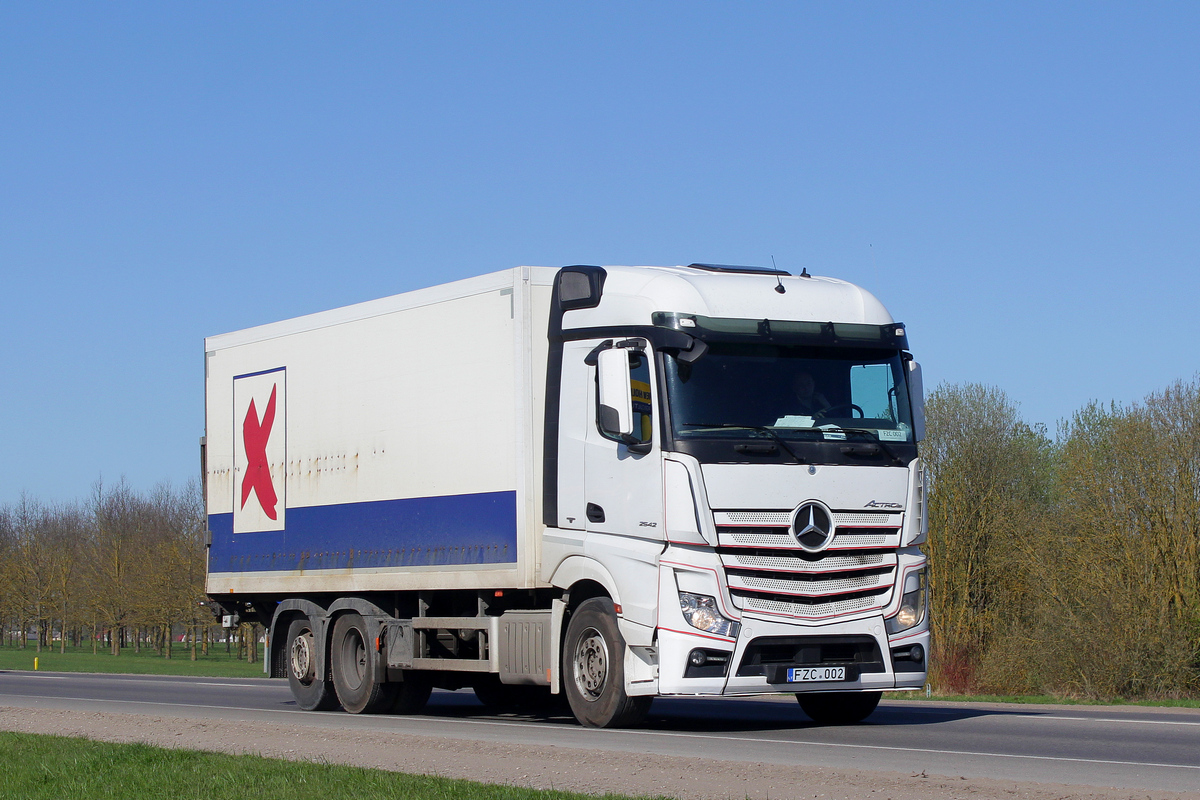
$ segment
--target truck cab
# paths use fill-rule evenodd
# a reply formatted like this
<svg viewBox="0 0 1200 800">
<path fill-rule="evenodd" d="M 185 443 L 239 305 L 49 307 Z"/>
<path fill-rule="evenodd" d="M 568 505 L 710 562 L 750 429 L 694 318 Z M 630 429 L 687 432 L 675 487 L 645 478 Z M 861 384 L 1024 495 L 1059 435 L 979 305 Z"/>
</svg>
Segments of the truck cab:
<svg viewBox="0 0 1200 800">
<path fill-rule="evenodd" d="M 881 690 L 920 688 L 926 681 L 929 632 L 926 604 L 924 477 L 917 451 L 923 429 L 920 369 L 908 352 L 906 331 L 870 293 L 840 280 L 741 267 L 693 265 L 679 268 L 566 268 L 557 274 L 551 310 L 542 574 L 555 587 L 601 586 L 611 596 L 627 656 L 608 655 L 606 675 L 587 656 L 597 637 L 564 641 L 564 684 L 575 708 L 619 672 L 628 696 L 796 693 L 809 716 L 846 722 L 871 712 Z"/>
</svg>

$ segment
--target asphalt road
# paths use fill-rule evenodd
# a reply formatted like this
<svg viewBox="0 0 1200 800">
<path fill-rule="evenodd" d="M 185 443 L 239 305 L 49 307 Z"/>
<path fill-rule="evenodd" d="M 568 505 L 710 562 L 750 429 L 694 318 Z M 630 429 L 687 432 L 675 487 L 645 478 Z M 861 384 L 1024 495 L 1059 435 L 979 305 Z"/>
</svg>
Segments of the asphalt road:
<svg viewBox="0 0 1200 800">
<path fill-rule="evenodd" d="M 216 679 L 57 673 L 0 672 L 0 705 L 33 709 L 73 709 L 194 719 L 259 721 L 356 730 L 380 730 L 456 739 L 533 744 L 738 761 L 916 773 L 1200 793 L 1200 710 L 1117 707 L 1021 706 L 885 700 L 863 725 L 822 728 L 808 721 L 792 698 L 704 699 L 658 698 L 644 727 L 630 731 L 586 730 L 566 716 L 488 715 L 470 692 L 435 692 L 423 715 L 410 716 L 357 716 L 339 712 L 299 712 L 284 681 L 260 679 Z"/>
</svg>

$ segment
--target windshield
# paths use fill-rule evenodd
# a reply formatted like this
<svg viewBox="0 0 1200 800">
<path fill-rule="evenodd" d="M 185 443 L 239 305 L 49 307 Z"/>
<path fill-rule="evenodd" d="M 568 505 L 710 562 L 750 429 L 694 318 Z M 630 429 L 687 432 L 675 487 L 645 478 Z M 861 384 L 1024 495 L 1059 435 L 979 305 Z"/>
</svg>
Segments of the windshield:
<svg viewBox="0 0 1200 800">
<path fill-rule="evenodd" d="M 899 350 L 711 343 L 706 353 L 692 364 L 666 358 L 666 377 L 671 426 L 677 440 L 746 437 L 747 431 L 782 440 L 813 441 L 868 437 L 884 443 L 913 443 L 912 423 L 903 362 Z"/>
</svg>

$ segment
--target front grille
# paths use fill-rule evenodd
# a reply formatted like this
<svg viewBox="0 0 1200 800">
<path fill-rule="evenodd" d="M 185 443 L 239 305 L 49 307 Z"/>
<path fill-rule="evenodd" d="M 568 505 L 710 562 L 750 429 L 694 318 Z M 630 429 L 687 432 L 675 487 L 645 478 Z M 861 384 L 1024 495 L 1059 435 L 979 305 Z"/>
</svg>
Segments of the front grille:
<svg viewBox="0 0 1200 800">
<path fill-rule="evenodd" d="M 897 558 L 903 515 L 899 513 L 833 512 L 838 531 L 826 551 L 814 554 L 802 550 L 790 529 L 791 511 L 714 511 L 719 543 L 718 548 L 733 601 L 740 609 L 768 614 L 813 619 L 866 612 L 886 607 L 896 580 Z"/>
<path fill-rule="evenodd" d="M 855 574 L 830 576 L 824 575 L 810 576 L 794 575 L 788 576 L 782 575 L 766 576 L 759 574 L 736 574 L 727 568 L 726 572 L 731 588 L 807 598 L 826 598 L 831 595 L 849 595 L 891 586 L 891 572 L 871 574 Z"/>
<path fill-rule="evenodd" d="M 814 620 L 869 611 L 881 608 L 886 605 L 887 595 L 869 596 L 844 599 L 829 602 L 805 603 L 746 593 L 732 592 L 735 603 L 745 610 Z"/>
</svg>

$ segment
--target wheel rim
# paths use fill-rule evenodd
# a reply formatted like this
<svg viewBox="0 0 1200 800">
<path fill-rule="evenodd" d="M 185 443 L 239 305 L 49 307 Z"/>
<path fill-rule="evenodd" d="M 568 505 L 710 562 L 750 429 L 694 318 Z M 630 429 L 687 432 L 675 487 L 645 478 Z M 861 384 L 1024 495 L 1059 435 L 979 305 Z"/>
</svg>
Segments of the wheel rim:
<svg viewBox="0 0 1200 800">
<path fill-rule="evenodd" d="M 367 670 L 367 649 L 359 631 L 352 628 L 346 632 L 342 645 L 342 662 L 347 683 L 353 688 L 361 686 Z"/>
<path fill-rule="evenodd" d="M 289 653 L 289 660 L 292 673 L 301 684 L 310 685 L 315 675 L 314 664 L 315 660 L 313 656 L 314 648 L 314 638 L 311 630 L 306 630 L 293 639 L 291 645 Z"/>
<path fill-rule="evenodd" d="M 573 675 L 576 687 L 581 695 L 589 701 L 595 701 L 602 695 L 608 678 L 609 658 L 609 648 L 603 635 L 596 628 L 587 628 L 580 637 L 573 656 Z"/>
</svg>

